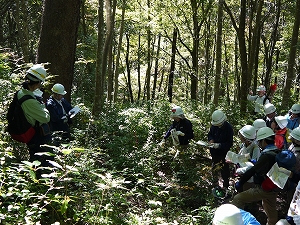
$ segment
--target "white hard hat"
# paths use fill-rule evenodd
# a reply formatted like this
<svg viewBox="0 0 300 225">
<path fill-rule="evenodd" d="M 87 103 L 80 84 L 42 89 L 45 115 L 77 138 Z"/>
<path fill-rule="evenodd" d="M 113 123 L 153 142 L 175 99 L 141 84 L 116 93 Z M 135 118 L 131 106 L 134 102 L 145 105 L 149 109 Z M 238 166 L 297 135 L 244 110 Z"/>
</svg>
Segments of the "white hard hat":
<svg viewBox="0 0 300 225">
<path fill-rule="evenodd" d="M 300 112 L 300 104 L 294 104 L 291 108 L 291 110 L 290 111 L 294 114 L 299 114 Z"/>
<path fill-rule="evenodd" d="M 64 86 L 62 84 L 56 83 L 58 84 L 54 84 L 51 90 L 53 90 L 51 91 L 57 94 L 64 95 L 68 92 L 66 92 Z"/>
<path fill-rule="evenodd" d="M 254 140 L 256 136 L 256 131 L 254 127 L 250 125 L 246 125 L 240 129 L 239 132 L 241 135 L 247 139 L 252 140 Z"/>
<path fill-rule="evenodd" d="M 268 103 L 264 105 L 265 116 L 266 115 L 276 112 L 274 111 L 276 111 L 276 107 L 272 104 L 270 103 Z"/>
<path fill-rule="evenodd" d="M 176 106 L 172 108 L 171 113 L 171 117 L 181 117 L 185 114 L 184 113 L 181 107 L 177 106 Z"/>
<path fill-rule="evenodd" d="M 226 120 L 227 120 L 227 118 L 225 114 L 224 115 L 223 111 L 219 110 L 215 110 L 212 115 L 212 119 L 211 124 L 214 125 L 218 125 L 222 123 Z"/>
<path fill-rule="evenodd" d="M 262 119 L 256 119 L 253 123 L 253 125 L 251 125 L 255 128 L 256 132 L 259 128 L 266 127 L 266 122 Z"/>
<path fill-rule="evenodd" d="M 243 225 L 244 223 L 243 221 L 241 212 L 239 208 L 232 204 L 224 204 L 220 206 L 219 206 L 215 212 L 213 220 L 213 224 L 216 225 Z"/>
<path fill-rule="evenodd" d="M 46 70 L 42 64 L 36 64 L 31 67 L 31 68 L 27 70 L 27 75 L 25 76 L 29 77 L 27 78 L 33 81 L 45 81 L 46 77 L 47 77 L 47 73 Z"/>
<path fill-rule="evenodd" d="M 261 85 L 257 87 L 257 91 L 266 91 L 266 89 L 264 85 Z"/>
<path fill-rule="evenodd" d="M 284 116 L 276 116 L 275 119 L 276 122 L 281 129 L 285 128 L 287 126 L 288 122 L 287 118 Z"/>
<path fill-rule="evenodd" d="M 300 141 L 300 127 L 296 127 L 298 128 L 293 129 L 291 133 L 290 132 L 290 136 L 299 141 Z"/>
<path fill-rule="evenodd" d="M 272 129 L 268 127 L 264 127 L 260 128 L 257 132 L 256 140 L 262 140 L 275 135 Z"/>
</svg>

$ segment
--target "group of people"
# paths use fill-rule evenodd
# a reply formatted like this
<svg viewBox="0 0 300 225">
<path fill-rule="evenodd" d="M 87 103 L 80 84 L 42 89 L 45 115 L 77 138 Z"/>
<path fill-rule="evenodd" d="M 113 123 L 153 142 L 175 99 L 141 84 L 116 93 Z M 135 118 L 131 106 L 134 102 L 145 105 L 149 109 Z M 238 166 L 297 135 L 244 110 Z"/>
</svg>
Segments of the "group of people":
<svg viewBox="0 0 300 225">
<path fill-rule="evenodd" d="M 44 152 L 51 152 L 51 149 L 44 147 L 43 144 L 49 144 L 52 140 L 52 133 L 55 131 L 61 131 L 65 133 L 68 138 L 70 135 L 69 125 L 73 122 L 70 117 L 70 112 L 72 108 L 69 102 L 66 101 L 63 97 L 66 93 L 64 86 L 58 83 L 51 88 L 52 94 L 46 102 L 43 100 L 41 87 L 47 76 L 47 72 L 42 64 L 36 64 L 26 71 L 25 80 L 22 84 L 22 88 L 17 92 L 17 98 L 20 99 L 27 94 L 34 97 L 23 102 L 21 106 L 28 122 L 34 127 L 36 131 L 34 136 L 27 144 L 29 149 L 30 159 L 31 163 L 36 160 L 40 161 L 42 167 L 52 167 L 48 160 L 53 161 L 54 157 Z"/>
<path fill-rule="evenodd" d="M 230 183 L 230 163 L 228 160 L 228 155 L 233 145 L 233 139 L 234 131 L 232 126 L 227 120 L 226 114 L 221 110 L 217 110 L 212 113 L 211 120 L 211 126 L 207 135 L 208 145 L 210 151 L 212 162 L 213 185 L 221 185 L 225 189 L 233 185 L 237 192 L 230 203 L 226 205 L 228 213 L 230 207 L 237 207 L 239 216 L 234 215 L 232 216 L 241 222 L 226 222 L 217 220 L 212 224 L 259 224 L 253 216 L 248 216 L 252 222 L 242 216 L 247 214 L 243 210 L 247 204 L 254 202 L 262 201 L 262 205 L 267 217 L 267 225 L 281 224 L 282 220 L 278 221 L 278 213 L 276 207 L 276 198 L 279 192 L 284 191 L 289 192 L 287 201 L 290 202 L 300 177 L 300 129 L 299 125 L 300 121 L 300 104 L 294 104 L 288 112 L 284 115 L 277 115 L 276 108 L 270 101 L 266 94 L 266 90 L 264 86 L 260 85 L 257 90 L 257 95 L 253 96 L 249 93 L 248 100 L 255 101 L 255 111 L 258 118 L 250 125 L 245 125 L 237 132 L 241 142 L 240 147 L 236 152 L 248 161 L 241 163 L 236 163 L 235 167 L 238 175 L 238 182 Z M 174 144 L 185 148 L 194 136 L 191 122 L 185 117 L 182 109 L 178 105 L 172 109 L 171 116 L 174 120 L 172 125 L 166 133 L 161 143 L 165 144 L 165 139 L 171 136 Z M 267 174 L 276 162 L 279 167 L 282 167 L 290 171 L 290 175 L 284 187 L 279 187 L 272 182 Z M 294 225 L 292 218 L 287 222 Z M 218 179 L 221 174 L 222 180 Z M 231 212 L 236 212 L 233 208 Z"/>
</svg>

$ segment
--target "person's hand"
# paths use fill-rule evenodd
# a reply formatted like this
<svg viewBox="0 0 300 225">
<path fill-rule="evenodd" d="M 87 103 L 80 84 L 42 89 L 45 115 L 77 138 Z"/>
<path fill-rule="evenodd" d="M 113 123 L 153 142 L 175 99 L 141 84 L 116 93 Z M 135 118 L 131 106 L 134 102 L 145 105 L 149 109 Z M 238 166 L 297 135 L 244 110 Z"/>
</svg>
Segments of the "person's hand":
<svg viewBox="0 0 300 225">
<path fill-rule="evenodd" d="M 67 115 L 66 117 L 65 115 L 62 117 L 61 118 L 65 124 L 66 122 L 67 124 L 68 120 Z"/>
<path fill-rule="evenodd" d="M 160 141 L 159 145 L 162 149 L 165 145 L 165 139 L 163 138 L 161 142 Z"/>
<path fill-rule="evenodd" d="M 220 147 L 220 143 L 211 143 L 213 144 L 210 146 L 213 146 L 211 147 L 216 149 Z"/>
<path fill-rule="evenodd" d="M 176 131 L 176 134 L 179 136 L 184 136 L 185 134 L 184 133 L 180 131 Z"/>
</svg>

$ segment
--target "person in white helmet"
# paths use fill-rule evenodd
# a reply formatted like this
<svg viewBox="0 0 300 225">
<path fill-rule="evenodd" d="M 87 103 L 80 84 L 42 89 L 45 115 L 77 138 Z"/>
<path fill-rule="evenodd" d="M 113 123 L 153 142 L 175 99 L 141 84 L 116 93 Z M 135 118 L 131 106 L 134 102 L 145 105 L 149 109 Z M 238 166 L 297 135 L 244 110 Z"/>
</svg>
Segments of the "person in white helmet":
<svg viewBox="0 0 300 225">
<path fill-rule="evenodd" d="M 235 205 L 240 209 L 244 209 L 245 205 L 249 203 L 261 201 L 265 212 L 267 216 L 267 225 L 274 225 L 278 220 L 278 216 L 276 208 L 276 203 L 277 191 L 269 190 L 265 190 L 262 185 L 266 179 L 266 175 L 274 164 L 276 160 L 276 155 L 280 152 L 277 148 L 274 143 L 275 135 L 272 129 L 268 127 L 263 127 L 258 130 L 256 139 L 261 149 L 263 150 L 258 160 L 253 167 L 246 171 L 243 175 L 235 185 L 236 188 L 239 193 L 235 195 L 231 203 Z M 245 191 L 241 191 L 243 186 L 253 175 L 256 186 Z"/>
<path fill-rule="evenodd" d="M 263 106 L 268 103 L 270 102 L 267 96 L 266 95 L 266 89 L 264 85 L 261 85 L 257 87 L 257 94 L 255 95 L 254 96 L 252 90 L 250 90 L 248 95 L 247 98 L 249 101 L 253 101 L 255 102 L 255 106 L 254 110 L 255 114 L 263 115 Z"/>
<path fill-rule="evenodd" d="M 235 205 L 231 204 L 223 204 L 217 208 L 214 214 L 212 225 L 260 225 L 260 224 L 254 216 L 250 213 L 241 209 L 237 208 Z"/>
<path fill-rule="evenodd" d="M 50 114 L 45 105 L 36 99 L 36 91 L 41 88 L 41 84 L 46 80 L 47 74 L 46 70 L 42 64 L 35 64 L 27 70 L 27 73 L 25 77 L 25 82 L 22 84 L 23 88 L 19 91 L 17 95 L 18 99 L 22 98 L 23 96 L 28 95 L 34 96 L 34 99 L 29 99 L 23 102 L 21 106 L 24 112 L 25 116 L 28 121 L 36 130 L 35 134 L 31 140 L 27 144 L 29 149 L 30 159 L 28 159 L 32 162 L 36 160 L 40 161 L 42 167 L 46 167 L 51 166 L 47 160 L 54 160 L 54 156 L 42 156 L 35 153 L 42 152 L 49 152 L 50 150 L 40 146 L 44 144 L 48 144 L 51 140 L 50 132 L 41 133 L 41 126 L 47 125 L 50 120 Z"/>
<path fill-rule="evenodd" d="M 265 127 L 267 126 L 265 121 L 262 119 L 258 119 L 254 120 L 254 121 L 252 125 L 255 129 L 256 131 L 257 132 L 260 128 Z"/>
<path fill-rule="evenodd" d="M 229 164 L 225 160 L 226 155 L 233 144 L 233 129 L 231 125 L 227 120 L 226 116 L 222 110 L 215 110 L 212 115 L 211 126 L 207 136 L 210 147 L 210 152 L 212 159 L 212 165 L 213 185 L 219 185 L 219 174 L 220 172 L 223 180 L 223 188 L 229 188 L 229 181 L 230 173 Z"/>
<path fill-rule="evenodd" d="M 188 145 L 190 140 L 194 138 L 193 126 L 192 125 L 191 121 L 186 118 L 182 109 L 180 106 L 174 106 L 171 111 L 171 115 L 170 116 L 172 120 L 173 118 L 173 122 L 166 133 L 165 134 L 162 141 L 161 140 L 160 146 L 164 147 L 166 139 L 171 136 L 174 145 L 177 146 L 179 145 L 182 148 L 186 148 Z"/>
<path fill-rule="evenodd" d="M 50 96 L 46 103 L 46 106 L 50 113 L 50 127 L 51 131 L 61 131 L 63 132 L 63 136 L 61 136 L 65 139 L 69 139 L 70 137 L 70 131 L 69 127 L 72 123 L 72 119 L 70 117 L 70 111 L 72 108 L 71 104 L 63 97 L 67 93 L 63 85 L 59 83 L 55 83 L 57 84 L 54 84 L 51 90 L 53 94 Z"/>
<path fill-rule="evenodd" d="M 287 116 L 288 122 L 287 128 L 288 128 L 290 132 L 294 129 L 298 127 L 299 127 L 300 121 L 300 104 L 295 104 L 291 107 L 290 112 L 291 113 Z"/>
<path fill-rule="evenodd" d="M 271 125 L 271 127 L 275 134 L 275 146 L 279 149 L 286 149 L 288 148 L 288 144 L 286 136 L 287 130 L 286 125 L 287 127 L 288 122 L 286 117 L 284 116 L 276 116 L 272 122 Z"/>
<path fill-rule="evenodd" d="M 250 125 L 246 125 L 240 129 L 238 133 L 238 135 L 241 141 L 239 153 L 237 154 L 245 156 L 249 155 L 249 161 L 255 164 L 260 156 L 260 149 L 256 142 L 255 143 L 256 135 L 256 131 L 254 127 Z M 237 165 L 236 174 L 240 175 L 240 176 L 245 173 L 248 169 L 252 167 L 253 165 L 250 166 L 248 162 L 246 163 L 240 163 Z M 243 185 L 243 190 L 246 190 L 253 186 L 253 179 L 252 177 Z"/>
<path fill-rule="evenodd" d="M 271 124 L 274 120 L 276 115 L 276 108 L 273 104 L 269 103 L 266 103 L 268 104 L 264 105 L 264 111 L 265 117 L 263 119 L 265 120 L 266 124 L 266 126 L 271 128 Z"/>
</svg>

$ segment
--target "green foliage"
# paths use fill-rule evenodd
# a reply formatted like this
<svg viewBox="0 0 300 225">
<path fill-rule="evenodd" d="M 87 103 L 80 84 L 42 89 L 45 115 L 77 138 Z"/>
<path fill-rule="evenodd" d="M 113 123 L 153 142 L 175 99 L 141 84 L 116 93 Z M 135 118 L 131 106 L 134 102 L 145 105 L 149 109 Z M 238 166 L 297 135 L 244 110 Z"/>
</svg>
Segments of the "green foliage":
<svg viewBox="0 0 300 225">
<path fill-rule="evenodd" d="M 166 147 L 161 148 L 158 144 L 171 123 L 170 110 L 174 104 L 161 100 L 145 102 L 144 104 L 104 104 L 102 113 L 96 117 L 92 117 L 90 108 L 82 103 L 81 94 L 73 96 L 74 103 L 79 105 L 82 110 L 74 119 L 72 130 L 73 140 L 69 143 L 62 144 L 58 146 L 50 145 L 46 148 L 52 148 L 55 153 L 55 161 L 51 170 L 42 169 L 39 162 L 28 162 L 28 151 L 26 145 L 12 141 L 5 131 L 5 113 L 9 100 L 8 98 L 1 111 L 1 125 L 0 180 L 0 224 L 95 224 L 200 224 L 209 224 L 215 207 L 211 193 L 211 181 L 209 153 L 207 149 L 200 147 L 192 141 L 187 149 L 174 148 L 168 140 Z M 187 118 L 192 121 L 195 135 L 195 141 L 205 140 L 211 121 L 211 113 L 217 108 L 212 105 L 203 105 L 188 101 L 176 101 L 183 109 Z M 245 124 L 252 122 L 250 118 L 240 118 L 238 105 L 234 108 L 222 103 L 218 108 L 224 109 L 230 122 L 236 130 Z M 17 88 L 12 78 L 5 80 L 6 84 L 0 93 L 3 97 Z M 41 180 L 36 177 L 36 172 L 42 173 Z M 55 140 L 60 141 L 60 137 L 54 134 Z M 7 72 L 11 70 L 9 66 Z"/>
</svg>

